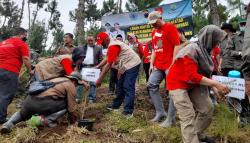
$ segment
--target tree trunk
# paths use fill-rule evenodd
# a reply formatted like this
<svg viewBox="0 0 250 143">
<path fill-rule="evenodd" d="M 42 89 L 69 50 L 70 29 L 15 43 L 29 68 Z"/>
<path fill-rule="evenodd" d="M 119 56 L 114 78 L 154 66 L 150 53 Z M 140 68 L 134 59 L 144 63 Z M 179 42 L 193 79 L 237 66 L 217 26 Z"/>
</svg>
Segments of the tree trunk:
<svg viewBox="0 0 250 143">
<path fill-rule="evenodd" d="M 2 27 L 5 25 L 7 18 L 5 15 Z"/>
<path fill-rule="evenodd" d="M 219 26 L 220 26 L 220 17 L 219 16 L 217 4 L 216 0 L 209 0 L 210 13 L 211 13 L 212 24 Z"/>
<path fill-rule="evenodd" d="M 76 12 L 76 22 L 77 36 L 78 40 L 77 38 L 78 42 L 77 40 L 78 46 L 79 46 L 83 45 L 85 40 L 85 33 L 84 29 L 85 25 L 84 21 L 85 19 L 85 0 L 79 0 L 78 8 Z"/>
<path fill-rule="evenodd" d="M 32 30 L 33 28 L 33 27 L 35 23 L 37 16 L 38 12 L 40 9 L 38 5 L 38 3 L 36 9 L 33 20 L 31 27 Z"/>
<path fill-rule="evenodd" d="M 29 24 L 29 31 L 30 31 L 31 27 L 31 23 L 30 25 L 31 21 L 30 10 L 30 0 L 28 0 L 28 12 Z M 29 32 L 29 33 L 30 33 L 30 32 Z"/>
<path fill-rule="evenodd" d="M 22 6 L 20 15 L 17 25 L 19 28 L 22 22 L 23 15 L 25 3 L 25 0 L 22 1 Z"/>
</svg>

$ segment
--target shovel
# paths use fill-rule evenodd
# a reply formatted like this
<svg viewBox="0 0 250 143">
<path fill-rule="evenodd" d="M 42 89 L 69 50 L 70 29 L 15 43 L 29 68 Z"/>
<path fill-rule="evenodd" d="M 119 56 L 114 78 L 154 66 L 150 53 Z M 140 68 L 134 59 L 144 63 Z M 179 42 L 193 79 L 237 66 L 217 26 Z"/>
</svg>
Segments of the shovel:
<svg viewBox="0 0 250 143">
<path fill-rule="evenodd" d="M 78 122 L 78 127 L 83 127 L 90 131 L 94 130 L 93 129 L 93 127 L 94 121 L 89 119 L 83 119 L 85 115 L 87 104 L 88 106 L 88 91 L 89 91 L 87 88 L 85 91 L 84 89 L 83 96 L 83 101 L 84 99 L 83 104 L 83 110 L 81 110 L 80 115 L 81 113 L 80 120 Z"/>
</svg>

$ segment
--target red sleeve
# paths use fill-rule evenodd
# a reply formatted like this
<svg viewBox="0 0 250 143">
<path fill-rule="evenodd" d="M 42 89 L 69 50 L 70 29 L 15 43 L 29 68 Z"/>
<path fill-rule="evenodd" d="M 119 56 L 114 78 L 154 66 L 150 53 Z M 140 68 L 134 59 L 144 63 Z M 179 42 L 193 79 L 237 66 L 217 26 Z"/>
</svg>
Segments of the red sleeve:
<svg viewBox="0 0 250 143">
<path fill-rule="evenodd" d="M 165 27 L 165 29 L 167 32 L 166 33 L 167 39 L 171 42 L 172 46 L 175 46 L 180 45 L 180 41 L 177 28 L 176 27 L 176 26 L 170 23 L 169 22 L 168 26 Z"/>
<path fill-rule="evenodd" d="M 20 47 L 21 55 L 23 58 L 25 56 L 30 57 L 29 47 L 28 46 L 25 42 L 21 41 L 20 43 Z"/>
<path fill-rule="evenodd" d="M 72 72 L 73 71 L 72 64 L 71 60 L 68 58 L 66 58 L 62 60 L 60 64 L 62 65 L 66 74 L 66 75 L 70 75 Z"/>
<path fill-rule="evenodd" d="M 141 43 L 138 44 L 139 52 L 140 56 L 143 57 L 143 47 Z"/>
<path fill-rule="evenodd" d="M 110 46 L 108 49 L 107 54 L 107 61 L 108 63 L 112 63 L 116 61 L 117 57 L 118 57 L 121 50 L 120 46 L 116 45 L 112 45 L 114 46 Z"/>
<path fill-rule="evenodd" d="M 149 55 L 148 51 L 149 52 L 148 48 L 148 44 L 146 44 L 143 50 L 143 57 L 145 58 Z"/>
<path fill-rule="evenodd" d="M 187 80 L 193 84 L 199 84 L 203 76 L 202 75 L 198 73 L 198 66 L 195 61 L 194 61 L 190 58 L 186 56 L 185 58 L 184 56 L 184 61 L 185 71 L 186 69 L 185 73 L 186 73 L 188 78 Z"/>
<path fill-rule="evenodd" d="M 215 47 L 214 50 L 214 55 L 217 56 L 220 52 L 220 48 L 219 47 Z"/>
</svg>

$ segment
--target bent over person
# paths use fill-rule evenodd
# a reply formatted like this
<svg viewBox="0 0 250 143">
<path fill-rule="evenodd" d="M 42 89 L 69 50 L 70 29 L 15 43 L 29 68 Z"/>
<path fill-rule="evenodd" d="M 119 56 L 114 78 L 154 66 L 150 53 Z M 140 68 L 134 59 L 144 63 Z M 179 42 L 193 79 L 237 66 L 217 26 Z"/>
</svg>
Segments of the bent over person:
<svg viewBox="0 0 250 143">
<path fill-rule="evenodd" d="M 124 110 L 122 114 L 126 117 L 129 118 L 133 116 L 134 105 L 135 93 L 135 84 L 139 71 L 140 63 L 141 61 L 139 57 L 129 46 L 122 42 L 118 40 L 109 38 L 108 34 L 104 32 L 102 32 L 97 35 L 97 44 L 101 44 L 104 48 L 108 48 L 106 61 L 101 63 L 101 64 L 96 67 L 100 67 L 104 65 L 100 65 L 102 64 L 106 64 L 105 65 L 101 73 L 99 78 L 96 83 L 97 86 L 100 86 L 107 72 L 111 69 L 113 63 L 115 67 L 118 71 L 118 77 L 117 94 L 115 99 L 114 99 L 112 104 L 108 106 L 108 109 L 112 110 L 117 109 L 120 107 L 123 102 L 124 102 Z"/>
<path fill-rule="evenodd" d="M 213 105 L 210 97 L 209 96 L 209 86 L 213 89 L 216 94 L 220 94 L 224 95 L 230 92 L 228 87 L 216 81 L 210 79 L 213 69 L 213 63 L 211 58 L 209 54 L 225 37 L 227 34 L 218 27 L 213 25 L 209 25 L 201 29 L 198 35 L 198 44 L 191 43 L 179 51 L 174 60 L 174 63 L 169 70 L 167 78 L 167 88 L 177 110 L 177 113 L 180 119 L 182 136 L 183 143 L 198 143 L 203 142 L 216 143 L 212 139 L 205 136 L 203 132 L 210 124 L 212 120 L 213 110 Z"/>
<path fill-rule="evenodd" d="M 38 95 L 28 95 L 24 101 L 21 110 L 13 114 L 9 120 L 4 124 L 3 125 L 1 129 L 1 133 L 6 133 L 10 132 L 14 125 L 22 121 L 24 121 L 30 119 L 33 115 L 37 114 L 40 115 L 44 115 L 44 124 L 49 123 L 50 123 L 50 119 L 56 120 L 58 118 L 62 116 L 66 113 L 66 109 L 70 115 L 69 118 L 70 123 L 74 123 L 76 120 L 78 116 L 76 103 L 75 99 L 76 93 L 76 86 L 81 83 L 82 78 L 81 77 L 80 73 L 76 72 L 72 72 L 72 74 L 66 77 L 61 77 L 52 79 L 49 81 L 56 83 L 56 82 L 60 82 L 53 87 L 43 92 Z M 63 111 L 60 114 L 56 115 L 54 114 L 59 111 Z"/>
</svg>

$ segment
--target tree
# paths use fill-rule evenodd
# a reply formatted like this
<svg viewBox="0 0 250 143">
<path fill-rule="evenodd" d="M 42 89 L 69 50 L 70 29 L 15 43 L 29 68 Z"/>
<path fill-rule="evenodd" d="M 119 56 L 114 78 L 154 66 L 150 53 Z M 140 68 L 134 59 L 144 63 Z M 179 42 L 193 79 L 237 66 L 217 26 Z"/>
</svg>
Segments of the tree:
<svg viewBox="0 0 250 143">
<path fill-rule="evenodd" d="M 207 8 L 206 2 L 203 1 L 205 0 L 194 0 L 193 3 L 193 18 L 194 34 L 197 34 L 200 29 L 206 25 L 208 25 L 209 22 L 208 21 L 205 13 Z"/>
<path fill-rule="evenodd" d="M 24 12 L 25 0 L 22 1 L 22 6 L 20 15 L 18 21 L 17 20 L 18 23 L 17 24 L 19 28 L 22 22 L 23 14 Z"/>
<path fill-rule="evenodd" d="M 73 11 L 70 11 L 69 16 L 70 14 L 70 20 L 74 22 L 76 22 L 76 33 L 75 38 L 77 41 L 77 45 L 83 45 L 85 41 L 85 25 L 88 24 L 91 26 L 95 25 L 95 22 L 100 19 L 101 15 L 100 14 L 100 10 L 97 9 L 97 2 L 96 4 L 95 0 L 79 0 L 78 8 Z"/>
<path fill-rule="evenodd" d="M 159 4 L 163 1 L 161 0 L 128 0 L 128 3 L 127 1 L 125 6 L 128 11 L 133 12 L 138 11 L 142 11 L 146 9 L 159 6 Z"/>
<path fill-rule="evenodd" d="M 55 53 L 58 48 L 63 44 L 63 40 L 64 32 L 62 29 L 63 28 L 58 28 L 52 32 L 53 37 L 53 41 L 51 46 L 50 47 L 48 51 L 52 54 Z"/>
<path fill-rule="evenodd" d="M 218 11 L 220 19 L 220 21 L 224 23 L 225 22 L 229 19 L 227 18 L 230 17 L 229 14 L 228 10 L 227 12 L 227 7 L 221 4 L 218 4 Z M 209 13 L 207 17 L 208 17 L 209 24 L 210 23 L 212 23 L 211 13 Z"/>
<path fill-rule="evenodd" d="M 62 24 L 60 21 L 60 17 L 61 15 L 59 11 L 57 9 L 58 4 L 56 0 L 52 0 L 47 6 L 45 10 L 45 11 L 50 13 L 50 17 L 48 21 L 48 25 L 46 31 L 46 38 L 44 42 L 45 46 L 46 45 L 48 37 L 49 31 L 57 31 L 57 29 L 61 29 L 63 25 Z"/>
<path fill-rule="evenodd" d="M 39 10 L 43 8 L 44 4 L 48 2 L 48 0 L 28 0 L 28 6 L 29 12 L 29 31 L 32 31 L 32 28 L 35 23 Z M 30 23 L 31 22 L 30 13 L 30 3 L 35 4 L 36 4 L 36 8 L 34 12 L 33 10 L 33 14 L 32 12 L 33 16 L 32 23 Z"/>
<path fill-rule="evenodd" d="M 3 23 L 1 27 L 3 27 L 6 23 L 8 20 L 9 19 L 10 19 L 14 16 L 18 15 L 20 10 L 19 9 L 15 2 L 8 0 L 3 0 L 1 8 L 1 14 L 4 18 L 2 19 L 4 19 Z"/>
<path fill-rule="evenodd" d="M 34 23 L 31 33 L 29 37 L 30 37 L 29 42 L 30 47 L 35 50 L 39 50 L 37 51 L 42 52 L 45 50 L 44 40 L 46 35 L 46 26 L 44 22 L 36 21 L 36 23 Z"/>
<path fill-rule="evenodd" d="M 220 18 L 218 10 L 218 8 L 216 0 L 209 0 L 209 5 L 211 16 L 212 24 L 219 26 L 220 26 Z"/>
<path fill-rule="evenodd" d="M 108 1 L 103 1 L 103 8 L 101 10 L 101 15 L 104 15 L 117 14 L 118 9 L 117 4 L 115 4 L 114 0 L 106 0 Z"/>
</svg>

